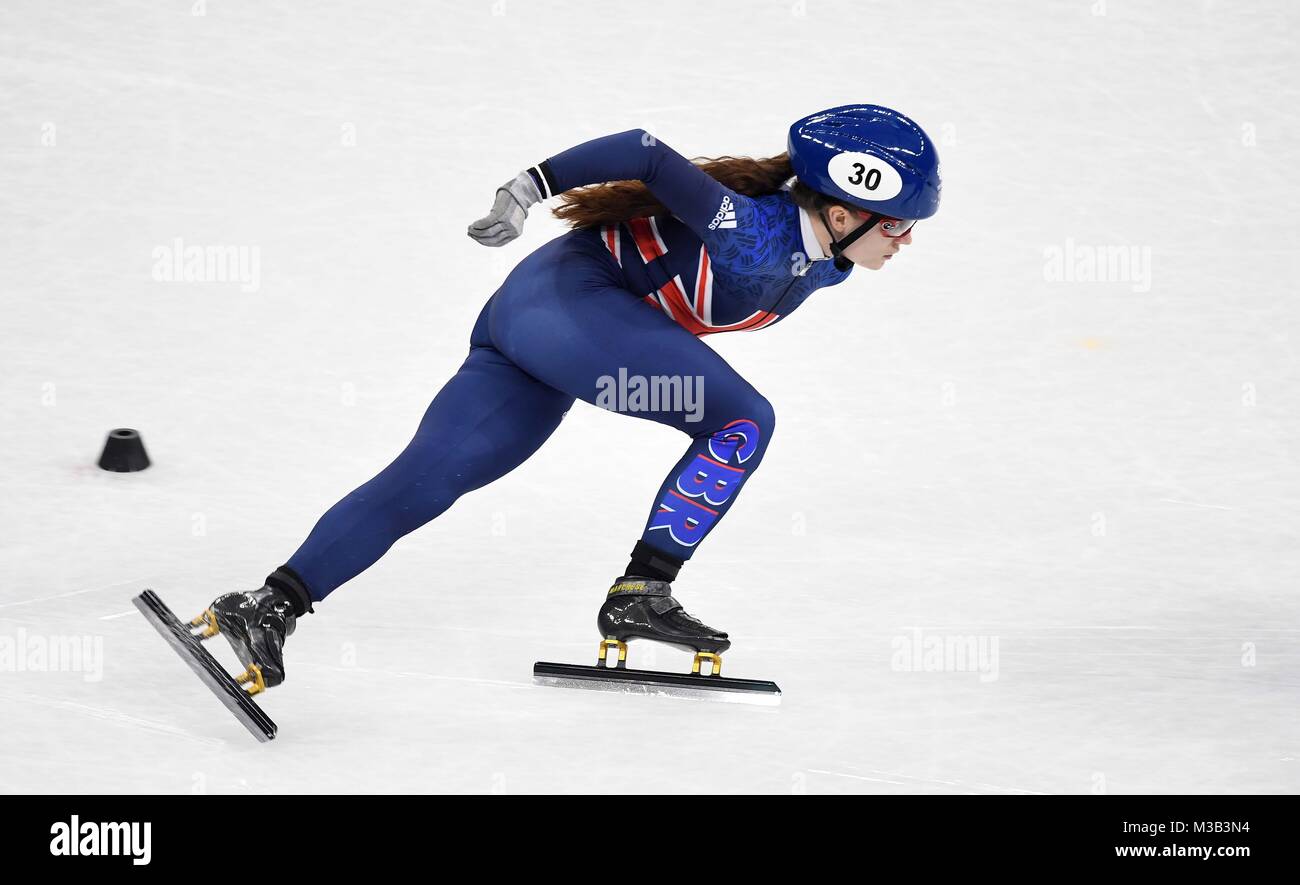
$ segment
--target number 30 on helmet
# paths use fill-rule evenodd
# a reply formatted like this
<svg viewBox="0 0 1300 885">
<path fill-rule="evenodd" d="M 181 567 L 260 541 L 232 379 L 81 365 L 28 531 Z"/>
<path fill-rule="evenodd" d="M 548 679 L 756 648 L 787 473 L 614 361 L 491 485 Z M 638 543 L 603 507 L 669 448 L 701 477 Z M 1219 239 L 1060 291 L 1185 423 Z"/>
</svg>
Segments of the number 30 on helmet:
<svg viewBox="0 0 1300 885">
<path fill-rule="evenodd" d="M 860 104 L 836 107 L 797 120 L 789 130 L 788 153 L 797 178 L 813 190 L 877 215 L 898 219 L 918 220 L 933 216 L 938 211 L 941 187 L 939 158 L 932 139 L 914 121 L 898 112 L 881 106 Z"/>
</svg>

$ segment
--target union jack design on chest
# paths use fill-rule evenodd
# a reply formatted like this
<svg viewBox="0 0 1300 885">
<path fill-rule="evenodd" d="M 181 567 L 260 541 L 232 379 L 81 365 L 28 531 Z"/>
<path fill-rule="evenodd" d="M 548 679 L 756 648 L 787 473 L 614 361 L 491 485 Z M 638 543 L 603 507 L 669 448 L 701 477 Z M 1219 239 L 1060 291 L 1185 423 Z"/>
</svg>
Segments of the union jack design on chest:
<svg viewBox="0 0 1300 885">
<path fill-rule="evenodd" d="M 646 303 L 659 308 L 669 317 L 696 336 L 735 331 L 748 331 L 760 329 L 779 319 L 779 314 L 759 309 L 735 323 L 720 324 L 713 322 L 713 289 L 714 277 L 711 260 L 705 247 L 700 245 L 694 288 L 690 298 L 687 294 L 688 288 L 683 282 L 680 274 L 675 275 L 656 291 L 645 296 Z M 624 224 L 631 234 L 641 260 L 647 264 L 666 255 L 668 250 L 661 236 L 654 216 L 629 219 L 622 224 L 605 225 L 601 227 L 601 239 L 622 267 L 622 241 Z"/>
</svg>

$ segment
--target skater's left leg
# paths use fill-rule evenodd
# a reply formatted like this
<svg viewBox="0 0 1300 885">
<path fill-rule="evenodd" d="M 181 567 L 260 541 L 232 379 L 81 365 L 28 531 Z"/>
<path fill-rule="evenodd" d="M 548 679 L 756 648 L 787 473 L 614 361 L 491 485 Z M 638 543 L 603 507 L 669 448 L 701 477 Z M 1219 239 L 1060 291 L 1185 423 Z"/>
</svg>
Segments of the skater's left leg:
<svg viewBox="0 0 1300 885">
<path fill-rule="evenodd" d="M 555 290 L 553 276 L 536 275 L 547 284 L 524 288 L 499 302 L 489 316 L 493 343 L 530 374 L 579 399 L 677 428 L 692 439 L 661 486 L 631 563 L 613 585 L 597 618 L 603 636 L 620 641 L 640 637 L 681 645 L 714 658 L 731 645 L 727 635 L 689 616 L 669 591 L 670 582 L 736 500 L 743 485 L 760 465 L 776 424 L 772 405 L 714 350 L 659 311 L 614 283 L 582 279 L 575 288 Z M 618 386 L 622 378 L 681 392 L 681 396 L 654 399 L 610 398 L 611 384 Z"/>
<path fill-rule="evenodd" d="M 519 366 L 548 385 L 592 404 L 670 426 L 690 436 L 689 444 L 661 484 L 637 549 L 645 566 L 665 572 L 636 572 L 670 580 L 735 502 L 743 485 L 760 466 L 775 429 L 775 412 L 770 402 L 709 346 L 663 314 L 618 286 L 589 284 L 575 291 L 561 294 L 539 288 L 524 290 L 527 298 L 512 296 L 493 306 L 489 326 L 494 343 Z M 633 379 L 646 390 L 653 385 L 664 396 L 611 396 L 622 380 Z"/>
</svg>

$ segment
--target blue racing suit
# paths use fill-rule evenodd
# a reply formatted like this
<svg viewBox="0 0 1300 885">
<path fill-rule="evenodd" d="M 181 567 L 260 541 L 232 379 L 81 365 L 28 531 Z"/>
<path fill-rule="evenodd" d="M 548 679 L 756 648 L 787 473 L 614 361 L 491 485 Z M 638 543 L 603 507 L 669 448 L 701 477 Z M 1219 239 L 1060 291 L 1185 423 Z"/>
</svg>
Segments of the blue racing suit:
<svg viewBox="0 0 1300 885">
<path fill-rule="evenodd" d="M 675 427 L 689 435 L 690 443 L 659 488 L 641 540 L 670 556 L 686 560 L 734 502 L 744 482 L 758 467 L 775 430 L 772 405 L 700 338 L 711 333 L 760 329 L 782 320 L 815 290 L 847 279 L 821 251 L 807 215 L 785 191 L 758 197 L 744 196 L 726 187 L 641 129 L 584 142 L 528 170 L 544 197 L 608 181 L 641 180 L 671 214 L 568 232 L 526 256 L 485 304 L 471 333 L 468 359 L 432 400 L 411 442 L 393 462 L 326 512 L 287 564 L 302 578 L 316 601 L 376 562 L 397 540 L 441 514 L 462 494 L 490 483 L 520 465 L 546 441 L 576 399 Z M 582 485 L 581 464 L 573 467 L 573 483 Z"/>
</svg>

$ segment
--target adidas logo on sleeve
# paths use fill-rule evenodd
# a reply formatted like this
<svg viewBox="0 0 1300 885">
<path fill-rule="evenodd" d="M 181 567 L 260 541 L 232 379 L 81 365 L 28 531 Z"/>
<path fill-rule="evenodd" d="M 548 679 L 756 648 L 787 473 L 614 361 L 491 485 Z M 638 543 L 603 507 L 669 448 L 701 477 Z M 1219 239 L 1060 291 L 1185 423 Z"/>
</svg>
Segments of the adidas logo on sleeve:
<svg viewBox="0 0 1300 885">
<path fill-rule="evenodd" d="M 724 195 L 718 211 L 713 219 L 708 226 L 709 231 L 721 228 L 736 228 L 736 216 L 734 204 L 729 195 Z"/>
</svg>

